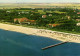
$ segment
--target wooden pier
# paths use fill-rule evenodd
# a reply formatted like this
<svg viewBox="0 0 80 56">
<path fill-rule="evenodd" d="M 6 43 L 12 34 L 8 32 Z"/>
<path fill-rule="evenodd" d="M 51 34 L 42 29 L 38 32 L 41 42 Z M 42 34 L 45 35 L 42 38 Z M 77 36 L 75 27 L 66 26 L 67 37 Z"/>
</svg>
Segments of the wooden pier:
<svg viewBox="0 0 80 56">
<path fill-rule="evenodd" d="M 53 47 L 63 44 L 68 43 L 66 42 L 68 41 L 56 44 L 49 46 L 42 48 L 42 50 L 43 50 Z"/>
</svg>

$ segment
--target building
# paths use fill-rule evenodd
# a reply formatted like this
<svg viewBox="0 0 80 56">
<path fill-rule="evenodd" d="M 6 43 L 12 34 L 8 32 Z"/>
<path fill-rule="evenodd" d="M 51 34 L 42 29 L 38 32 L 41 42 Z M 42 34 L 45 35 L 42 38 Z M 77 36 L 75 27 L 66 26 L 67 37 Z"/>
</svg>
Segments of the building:
<svg viewBox="0 0 80 56">
<path fill-rule="evenodd" d="M 17 23 L 21 23 L 20 24 L 29 20 L 30 19 L 23 17 L 25 18 L 14 18 L 14 23 L 19 22 Z"/>
<path fill-rule="evenodd" d="M 80 19 L 77 19 L 75 20 L 79 22 L 80 20 Z"/>
<path fill-rule="evenodd" d="M 42 15 L 42 18 L 46 18 L 48 16 L 46 15 Z"/>
<path fill-rule="evenodd" d="M 61 25 L 59 24 L 48 24 L 49 27 L 55 27 Z"/>
<path fill-rule="evenodd" d="M 71 17 L 69 16 L 66 16 L 70 21 Z"/>
<path fill-rule="evenodd" d="M 76 13 L 79 14 L 80 14 L 80 12 Z"/>
<path fill-rule="evenodd" d="M 78 26 L 80 26 L 80 23 L 75 24 Z"/>
<path fill-rule="evenodd" d="M 52 14 L 49 14 L 49 16 L 52 16 Z"/>
<path fill-rule="evenodd" d="M 27 22 L 30 24 L 36 24 L 36 20 L 28 20 Z"/>
<path fill-rule="evenodd" d="M 23 17 L 25 18 L 16 18 L 14 19 L 14 23 L 17 23 L 15 22 L 22 24 L 23 23 L 32 24 L 36 24 L 36 21 L 34 20 L 28 20 L 30 19 Z"/>
</svg>

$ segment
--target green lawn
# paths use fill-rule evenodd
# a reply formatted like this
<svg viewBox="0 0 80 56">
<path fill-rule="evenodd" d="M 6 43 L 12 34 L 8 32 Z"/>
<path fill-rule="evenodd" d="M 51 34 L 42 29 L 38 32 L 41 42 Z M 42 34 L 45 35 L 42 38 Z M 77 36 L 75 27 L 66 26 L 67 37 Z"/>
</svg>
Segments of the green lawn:
<svg viewBox="0 0 80 56">
<path fill-rule="evenodd" d="M 54 13 L 63 14 L 64 13 L 65 15 L 66 12 L 54 11 L 53 10 Z"/>
<path fill-rule="evenodd" d="M 39 13 L 41 14 L 45 14 L 47 13 L 42 10 L 38 10 Z"/>
</svg>

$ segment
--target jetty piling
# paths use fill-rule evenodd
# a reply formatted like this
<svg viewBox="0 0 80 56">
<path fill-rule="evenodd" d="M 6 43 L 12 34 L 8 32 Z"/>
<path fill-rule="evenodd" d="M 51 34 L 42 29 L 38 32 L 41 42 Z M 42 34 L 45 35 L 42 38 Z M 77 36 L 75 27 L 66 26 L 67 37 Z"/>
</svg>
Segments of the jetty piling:
<svg viewBox="0 0 80 56">
<path fill-rule="evenodd" d="M 67 42 L 64 42 L 56 44 L 49 46 L 42 48 L 42 50 L 43 50 L 53 47 L 63 44 L 67 43 L 69 41 L 65 41 Z"/>
</svg>

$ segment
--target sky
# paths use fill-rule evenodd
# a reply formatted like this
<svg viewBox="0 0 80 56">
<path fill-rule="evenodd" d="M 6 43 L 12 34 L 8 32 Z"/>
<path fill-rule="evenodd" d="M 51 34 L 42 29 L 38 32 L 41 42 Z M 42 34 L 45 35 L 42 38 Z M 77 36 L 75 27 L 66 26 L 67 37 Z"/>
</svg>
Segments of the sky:
<svg viewBox="0 0 80 56">
<path fill-rule="evenodd" d="M 25 3 L 23 2 L 28 3 L 69 3 L 67 2 L 71 3 L 69 2 L 74 3 L 80 3 L 80 0 L 0 0 L 0 3 Z"/>
</svg>

